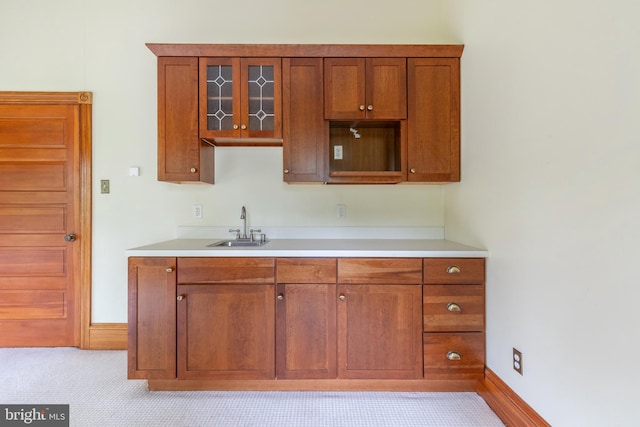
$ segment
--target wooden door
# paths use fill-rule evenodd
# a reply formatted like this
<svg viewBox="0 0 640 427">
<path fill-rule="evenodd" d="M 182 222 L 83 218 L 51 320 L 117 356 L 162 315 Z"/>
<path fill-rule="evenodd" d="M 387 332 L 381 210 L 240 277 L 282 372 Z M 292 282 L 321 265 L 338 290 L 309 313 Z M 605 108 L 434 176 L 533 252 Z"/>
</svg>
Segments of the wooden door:
<svg viewBox="0 0 640 427">
<path fill-rule="evenodd" d="M 366 117 L 365 94 L 365 58 L 325 58 L 324 63 L 325 119 L 343 120 L 346 119 L 363 119 Z"/>
<path fill-rule="evenodd" d="M 162 57 L 158 59 L 158 180 L 172 182 L 198 182 L 214 184 L 214 148 L 210 145 L 201 141 L 199 137 L 198 116 L 198 58 Z"/>
<path fill-rule="evenodd" d="M 178 304 L 178 379 L 275 379 L 274 344 L 275 340 L 274 309 L 274 284 L 199 284 L 197 285 L 178 285 L 178 295 L 183 298 Z"/>
<path fill-rule="evenodd" d="M 81 315 L 88 336 L 90 292 L 90 168 L 90 93 L 25 93 L 0 92 L 0 331 L 0 346 L 79 346 L 81 342 Z M 81 311 L 81 299 L 86 308 Z"/>
<path fill-rule="evenodd" d="M 176 258 L 132 257 L 128 263 L 128 379 L 176 379 Z"/>
<path fill-rule="evenodd" d="M 285 124 L 283 132 L 283 159 L 284 169 L 283 174 L 285 182 L 321 182 L 325 180 L 325 163 L 328 158 L 328 124 L 323 118 L 324 99 L 323 82 L 323 67 L 321 58 L 283 58 L 283 120 Z"/>
<path fill-rule="evenodd" d="M 407 157 L 408 181 L 417 182 L 453 182 L 460 181 L 460 71 L 458 58 L 410 58 L 408 64 L 408 153 Z"/>
<path fill-rule="evenodd" d="M 366 109 L 367 119 L 381 119 L 385 120 L 396 119 L 405 119 L 407 115 L 407 91 L 406 58 L 367 58 L 366 65 Z"/>
<path fill-rule="evenodd" d="M 421 300 L 422 294 L 420 285 L 338 285 L 338 377 L 351 379 L 362 378 L 407 379 L 422 377 L 422 325 Z"/>
<path fill-rule="evenodd" d="M 278 378 L 293 379 L 327 379 L 336 378 L 336 284 L 310 284 L 277 284 L 276 333 L 276 366 Z"/>
</svg>

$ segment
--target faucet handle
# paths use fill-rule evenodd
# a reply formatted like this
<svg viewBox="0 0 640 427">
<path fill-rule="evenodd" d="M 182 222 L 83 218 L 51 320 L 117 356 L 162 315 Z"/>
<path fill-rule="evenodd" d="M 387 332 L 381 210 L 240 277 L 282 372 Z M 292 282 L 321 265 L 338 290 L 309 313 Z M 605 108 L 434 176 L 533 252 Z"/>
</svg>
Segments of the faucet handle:
<svg viewBox="0 0 640 427">
<path fill-rule="evenodd" d="M 255 232 L 260 233 L 261 231 L 261 229 L 250 229 L 249 232 L 251 241 L 254 241 L 254 234 Z"/>
<path fill-rule="evenodd" d="M 239 229 L 229 229 L 229 232 L 235 232 L 236 234 L 236 239 L 237 241 L 240 237 L 240 231 L 242 231 L 238 228 Z"/>
</svg>

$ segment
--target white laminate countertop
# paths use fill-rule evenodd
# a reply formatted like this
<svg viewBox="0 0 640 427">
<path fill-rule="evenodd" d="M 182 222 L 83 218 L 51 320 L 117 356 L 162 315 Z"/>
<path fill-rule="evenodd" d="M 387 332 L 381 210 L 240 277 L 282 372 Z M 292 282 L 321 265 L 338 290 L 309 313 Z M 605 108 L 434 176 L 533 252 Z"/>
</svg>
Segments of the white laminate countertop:
<svg viewBox="0 0 640 427">
<path fill-rule="evenodd" d="M 208 238 L 210 239 L 176 239 L 130 249 L 126 251 L 127 256 L 154 257 L 421 257 L 441 257 L 484 258 L 488 256 L 488 250 L 473 247 L 442 239 L 275 239 L 260 247 L 213 247 L 207 246 L 226 239 Z"/>
</svg>

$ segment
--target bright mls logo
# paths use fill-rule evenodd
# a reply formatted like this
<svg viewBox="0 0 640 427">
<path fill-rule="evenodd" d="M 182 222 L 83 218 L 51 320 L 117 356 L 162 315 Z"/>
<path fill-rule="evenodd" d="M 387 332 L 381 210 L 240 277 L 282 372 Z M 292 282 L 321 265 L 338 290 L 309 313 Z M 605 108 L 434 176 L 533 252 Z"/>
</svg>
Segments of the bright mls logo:
<svg viewBox="0 0 640 427">
<path fill-rule="evenodd" d="M 11 426 L 67 427 L 69 426 L 69 405 L 0 405 L 0 427 Z"/>
</svg>

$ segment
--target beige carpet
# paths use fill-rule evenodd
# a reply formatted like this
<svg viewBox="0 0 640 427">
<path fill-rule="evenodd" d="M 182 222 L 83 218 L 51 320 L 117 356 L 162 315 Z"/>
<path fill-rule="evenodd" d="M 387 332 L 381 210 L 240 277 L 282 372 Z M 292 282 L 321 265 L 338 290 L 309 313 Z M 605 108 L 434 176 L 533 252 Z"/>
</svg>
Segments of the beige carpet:
<svg viewBox="0 0 640 427">
<path fill-rule="evenodd" d="M 70 404 L 70 426 L 155 426 L 162 427 L 195 426 L 250 427 L 274 426 L 399 427 L 422 426 L 465 427 L 487 427 L 504 425 L 476 393 L 358 392 L 148 392 L 144 381 L 126 379 L 126 351 L 84 351 L 73 348 L 0 348 L 0 404 Z"/>
</svg>

